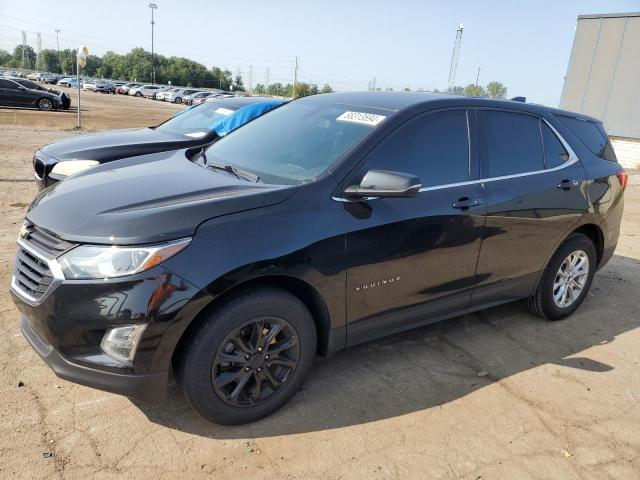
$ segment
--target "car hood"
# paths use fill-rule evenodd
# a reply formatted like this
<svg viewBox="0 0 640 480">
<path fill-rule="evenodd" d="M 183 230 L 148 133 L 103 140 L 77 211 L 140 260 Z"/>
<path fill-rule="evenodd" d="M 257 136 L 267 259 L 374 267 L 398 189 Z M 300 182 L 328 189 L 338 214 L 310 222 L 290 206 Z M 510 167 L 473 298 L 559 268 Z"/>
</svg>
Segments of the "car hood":
<svg viewBox="0 0 640 480">
<path fill-rule="evenodd" d="M 225 172 L 206 169 L 188 160 L 183 150 L 136 157 L 135 161 L 129 158 L 98 166 L 73 176 L 45 190 L 34 200 L 26 216 L 27 220 L 65 240 L 73 242 L 128 245 L 154 243 L 193 235 L 198 225 L 211 218 L 280 203 L 295 193 L 297 187 L 267 185 L 239 179 Z"/>
<path fill-rule="evenodd" d="M 122 158 L 188 147 L 197 144 L 207 143 L 201 138 L 196 141 L 192 138 L 177 134 L 168 133 L 152 128 L 142 128 L 140 129 L 129 129 L 78 135 L 49 144 L 39 150 L 45 154 L 58 160 L 80 159 L 85 160 L 97 160 L 101 162 L 106 162 Z"/>
</svg>

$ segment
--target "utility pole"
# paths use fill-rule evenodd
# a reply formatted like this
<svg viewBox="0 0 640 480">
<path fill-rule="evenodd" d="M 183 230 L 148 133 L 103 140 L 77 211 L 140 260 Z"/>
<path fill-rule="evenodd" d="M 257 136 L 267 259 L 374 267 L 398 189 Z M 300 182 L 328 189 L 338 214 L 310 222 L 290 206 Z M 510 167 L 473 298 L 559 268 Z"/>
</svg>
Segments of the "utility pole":
<svg viewBox="0 0 640 480">
<path fill-rule="evenodd" d="M 26 69 L 30 68 L 26 52 L 27 40 L 27 35 L 26 31 L 22 31 L 22 54 L 20 68 L 22 69 Z"/>
<path fill-rule="evenodd" d="M 269 67 L 267 67 L 266 70 L 265 88 L 265 92 L 264 92 L 266 95 L 268 88 L 270 79 L 269 78 Z"/>
<path fill-rule="evenodd" d="M 294 78 L 292 96 L 292 98 L 295 98 L 296 92 L 297 81 L 298 69 L 299 65 L 298 64 L 298 56 L 296 56 L 295 59 Z"/>
<path fill-rule="evenodd" d="M 456 37 L 452 54 L 449 76 L 448 83 L 448 90 L 451 91 L 455 85 L 455 78 L 457 70 L 458 61 L 462 40 L 463 29 L 463 25 L 461 22 L 456 32 Z"/>
<path fill-rule="evenodd" d="M 253 69 L 252 65 L 249 65 L 249 72 L 248 85 L 248 89 L 249 93 L 252 93 L 253 87 Z"/>
<path fill-rule="evenodd" d="M 477 75 L 475 84 L 476 88 L 478 86 L 480 71 L 481 71 L 481 67 L 478 67 Z"/>
<path fill-rule="evenodd" d="M 154 10 L 158 8 L 155 3 L 151 3 L 147 6 L 151 9 L 151 52 L 152 74 L 152 84 L 155 84 L 156 78 L 155 70 L 154 47 L 154 27 L 155 23 L 154 18 Z"/>
<path fill-rule="evenodd" d="M 43 70 L 42 59 L 42 50 L 41 33 L 37 31 L 37 51 L 36 64 L 35 66 L 36 70 Z"/>
<path fill-rule="evenodd" d="M 59 38 L 59 33 L 62 32 L 58 29 L 55 30 L 56 36 L 57 48 L 58 68 L 58 73 L 61 73 L 61 64 L 60 57 Z"/>
</svg>

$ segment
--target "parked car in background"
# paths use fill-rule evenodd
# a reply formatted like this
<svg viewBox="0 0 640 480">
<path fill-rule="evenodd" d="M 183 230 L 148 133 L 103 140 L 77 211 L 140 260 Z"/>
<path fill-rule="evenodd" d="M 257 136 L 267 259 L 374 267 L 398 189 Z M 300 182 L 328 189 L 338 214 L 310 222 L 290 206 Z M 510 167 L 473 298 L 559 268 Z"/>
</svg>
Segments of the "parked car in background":
<svg viewBox="0 0 640 480">
<path fill-rule="evenodd" d="M 33 163 L 36 183 L 41 190 L 73 174 L 100 164 L 124 158 L 156 152 L 207 145 L 260 115 L 283 104 L 285 100 L 263 97 L 235 97 L 211 102 L 184 110 L 158 126 L 139 129 L 119 130 L 76 136 L 47 145 L 35 152 Z"/>
<path fill-rule="evenodd" d="M 150 88 L 144 89 L 143 88 L 142 93 L 145 98 L 151 99 L 155 99 L 156 94 L 164 92 L 169 89 L 169 87 L 163 86 L 153 86 L 159 88 Z"/>
<path fill-rule="evenodd" d="M 96 81 L 95 86 L 93 90 L 96 92 L 109 93 L 115 92 L 116 87 L 114 82 L 106 80 L 98 80 L 100 81 Z"/>
<path fill-rule="evenodd" d="M 64 77 L 60 79 L 59 79 L 56 84 L 60 86 L 69 87 L 69 83 L 74 79 L 71 77 Z"/>
<path fill-rule="evenodd" d="M 58 80 L 62 78 L 60 75 L 54 74 L 48 74 L 41 79 L 42 82 L 48 84 L 56 84 Z"/>
<path fill-rule="evenodd" d="M 28 209 L 19 239 L 11 288 L 12 296 L 21 316 L 22 335 L 59 377 L 148 401 L 164 399 L 172 370 L 191 407 L 214 423 L 237 424 L 255 421 L 278 410 L 299 391 L 316 358 L 352 345 L 521 299 L 532 313 L 553 322 L 573 314 L 588 295 L 596 271 L 610 261 L 618 241 L 628 176 L 617 161 L 600 121 L 580 114 L 519 102 L 436 94 L 395 92 L 360 92 L 307 96 L 260 117 L 207 148 L 147 155 L 135 162 L 122 161 L 83 172 L 40 194 Z M 569 337 L 579 321 L 556 330 Z M 368 395 L 361 395 L 356 411 L 367 408 Z M 589 306 L 599 313 L 602 305 L 595 299 Z"/>
<path fill-rule="evenodd" d="M 163 89 L 165 88 L 158 85 L 145 84 L 147 85 L 142 85 L 138 87 L 131 88 L 127 94 L 138 97 L 142 97 L 145 93 L 153 91 L 165 90 Z"/>
<path fill-rule="evenodd" d="M 53 93 L 45 89 L 32 89 L 21 85 L 16 81 L 4 78 L 0 78 L 0 105 L 4 106 L 23 107 L 34 107 L 46 111 L 54 110 L 63 107 L 63 101 L 59 92 Z"/>
<path fill-rule="evenodd" d="M 190 88 L 183 88 L 172 92 L 166 93 L 163 100 L 179 104 L 183 103 L 183 99 L 187 96 L 199 92 L 199 90 Z"/>
<path fill-rule="evenodd" d="M 158 92 L 155 97 L 154 99 L 159 101 L 163 101 L 165 100 L 165 96 L 170 93 L 178 90 L 180 89 L 176 87 L 172 87 L 162 92 Z"/>
<path fill-rule="evenodd" d="M 208 98 L 212 97 L 214 94 L 214 92 L 200 92 L 195 94 L 194 94 L 187 97 L 183 103 L 187 105 L 197 105 L 203 103 Z"/>
<path fill-rule="evenodd" d="M 36 81 L 40 81 L 44 74 L 39 72 L 34 72 L 26 75 L 26 77 L 27 79 Z"/>
<path fill-rule="evenodd" d="M 87 79 L 83 81 L 81 86 L 84 91 L 95 91 L 96 87 L 96 82 L 98 82 L 94 79 Z"/>
<path fill-rule="evenodd" d="M 116 93 L 121 94 L 128 94 L 129 90 L 132 88 L 136 88 L 142 85 L 143 84 L 137 83 L 128 83 L 116 88 Z"/>
<path fill-rule="evenodd" d="M 210 92 L 197 91 L 185 96 L 182 99 L 182 103 L 186 105 L 191 105 L 192 103 L 193 98 L 204 93 L 205 94 L 209 93 Z"/>
<path fill-rule="evenodd" d="M 71 102 L 70 96 L 66 93 L 52 88 L 45 87 L 33 81 L 27 79 L 21 78 L 9 78 L 12 80 L 28 89 L 45 91 L 60 96 L 62 102 L 60 108 L 65 109 L 69 109 Z"/>
<path fill-rule="evenodd" d="M 220 98 L 227 98 L 234 97 L 235 95 L 231 93 L 227 92 L 215 92 L 208 96 L 203 98 L 201 97 L 192 99 L 191 105 L 193 106 Z"/>
</svg>

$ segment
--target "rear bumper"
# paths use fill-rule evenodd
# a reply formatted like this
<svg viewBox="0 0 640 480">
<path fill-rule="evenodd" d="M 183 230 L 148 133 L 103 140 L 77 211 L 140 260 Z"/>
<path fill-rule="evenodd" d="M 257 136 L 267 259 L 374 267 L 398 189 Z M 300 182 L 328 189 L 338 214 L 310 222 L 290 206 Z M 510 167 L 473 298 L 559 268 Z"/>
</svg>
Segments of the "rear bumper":
<svg viewBox="0 0 640 480">
<path fill-rule="evenodd" d="M 168 378 L 168 371 L 157 373 L 141 375 L 125 375 L 94 369 L 71 362 L 64 357 L 45 340 L 36 333 L 27 320 L 23 319 L 21 323 L 21 329 L 24 336 L 32 347 L 52 370 L 60 378 L 94 388 L 134 398 L 151 403 L 160 402 L 165 398 Z"/>
</svg>

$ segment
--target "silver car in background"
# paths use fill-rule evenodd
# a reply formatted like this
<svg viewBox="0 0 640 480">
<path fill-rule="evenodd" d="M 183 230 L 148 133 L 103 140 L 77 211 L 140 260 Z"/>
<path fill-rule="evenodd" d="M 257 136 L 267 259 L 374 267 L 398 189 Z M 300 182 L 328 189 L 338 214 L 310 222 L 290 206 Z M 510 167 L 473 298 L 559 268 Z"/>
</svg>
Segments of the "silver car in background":
<svg viewBox="0 0 640 480">
<path fill-rule="evenodd" d="M 196 89 L 190 88 L 182 88 L 175 91 L 167 93 L 164 97 L 164 101 L 167 101 L 180 104 L 183 103 L 184 97 L 201 91 Z"/>
</svg>

